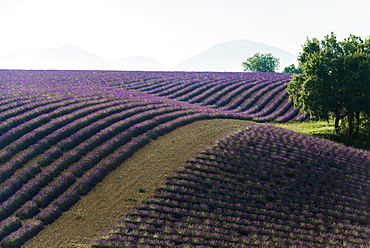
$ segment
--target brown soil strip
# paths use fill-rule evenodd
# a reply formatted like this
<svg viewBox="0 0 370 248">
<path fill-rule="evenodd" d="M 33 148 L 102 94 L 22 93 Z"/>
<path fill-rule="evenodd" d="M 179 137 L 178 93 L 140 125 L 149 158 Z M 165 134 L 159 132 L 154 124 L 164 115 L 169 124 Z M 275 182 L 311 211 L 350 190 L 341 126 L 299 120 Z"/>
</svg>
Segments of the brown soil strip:
<svg viewBox="0 0 370 248">
<path fill-rule="evenodd" d="M 153 196 L 157 187 L 165 182 L 166 178 L 177 168 L 183 166 L 188 159 L 194 156 L 199 149 L 206 146 L 221 136 L 246 125 L 247 121 L 216 119 L 200 121 L 181 127 L 153 141 L 141 149 L 110 174 L 90 192 L 52 224 L 48 225 L 38 235 L 27 242 L 23 247 L 35 248 L 72 247 L 85 247 L 88 241 L 105 231 L 111 225 L 118 220 L 141 201 Z"/>
</svg>

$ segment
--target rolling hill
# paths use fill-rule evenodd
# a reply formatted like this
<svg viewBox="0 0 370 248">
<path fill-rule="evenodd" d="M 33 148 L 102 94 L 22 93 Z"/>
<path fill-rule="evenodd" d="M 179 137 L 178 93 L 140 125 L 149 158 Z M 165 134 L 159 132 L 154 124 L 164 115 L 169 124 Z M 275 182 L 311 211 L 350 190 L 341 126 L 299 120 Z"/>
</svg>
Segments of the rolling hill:
<svg viewBox="0 0 370 248">
<path fill-rule="evenodd" d="M 163 175 L 153 174 L 167 180 L 166 184 L 151 190 L 156 196 L 141 203 L 136 207 L 119 211 L 122 216 L 117 225 L 105 222 L 110 229 L 90 242 L 92 247 L 143 247 L 168 246 L 183 247 L 187 245 L 209 247 L 255 246 L 310 245 L 319 246 L 368 245 L 369 235 L 369 153 L 260 123 L 269 122 L 303 121 L 308 118 L 292 105 L 285 89 L 292 74 L 272 73 L 189 72 L 61 71 L 44 71 L 0 70 L 0 243 L 2 247 L 18 247 L 59 220 L 61 216 L 70 216 L 69 210 L 95 192 L 108 176 L 124 166 L 124 162 L 165 135 L 198 121 L 239 120 L 246 127 L 234 131 L 207 147 L 203 147 L 194 158 L 185 158 L 186 163 L 177 167 L 177 172 Z M 202 135 L 188 129 L 182 135 L 202 140 Z M 119 184 L 126 176 L 138 181 L 134 174 L 113 177 L 111 181 Z M 115 206 L 137 200 L 126 194 L 124 202 L 116 202 Z M 163 155 L 165 151 L 154 145 L 154 153 Z M 138 194 L 145 194 L 145 184 L 136 190 Z M 194 127 L 199 131 L 207 129 L 207 125 Z M 100 194 L 98 199 L 105 199 L 107 191 Z M 145 166 L 153 166 L 148 163 L 140 169 L 145 172 Z M 166 146 L 171 146 L 172 138 Z"/>
</svg>

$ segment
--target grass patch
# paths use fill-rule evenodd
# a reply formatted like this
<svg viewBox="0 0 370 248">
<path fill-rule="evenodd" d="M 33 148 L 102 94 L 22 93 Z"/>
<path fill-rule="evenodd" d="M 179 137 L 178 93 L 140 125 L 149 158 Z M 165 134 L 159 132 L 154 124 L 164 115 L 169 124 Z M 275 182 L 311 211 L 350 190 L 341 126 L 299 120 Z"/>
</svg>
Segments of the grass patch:
<svg viewBox="0 0 370 248">
<path fill-rule="evenodd" d="M 334 126 L 333 121 L 328 121 L 330 122 L 324 121 L 308 121 L 304 122 L 292 122 L 275 124 L 275 125 L 288 129 L 302 133 L 308 134 L 311 135 L 316 135 L 320 136 L 325 135 L 331 135 L 335 134 Z"/>
<path fill-rule="evenodd" d="M 370 150 L 370 146 L 369 141 L 364 135 L 360 136 L 361 138 L 353 142 L 349 141 L 350 140 L 345 139 L 335 132 L 334 125 L 334 120 L 326 121 L 317 121 L 309 120 L 311 121 L 299 122 L 275 123 L 274 125 L 291 130 L 325 139 L 344 144 L 345 145 L 367 150 Z"/>
</svg>

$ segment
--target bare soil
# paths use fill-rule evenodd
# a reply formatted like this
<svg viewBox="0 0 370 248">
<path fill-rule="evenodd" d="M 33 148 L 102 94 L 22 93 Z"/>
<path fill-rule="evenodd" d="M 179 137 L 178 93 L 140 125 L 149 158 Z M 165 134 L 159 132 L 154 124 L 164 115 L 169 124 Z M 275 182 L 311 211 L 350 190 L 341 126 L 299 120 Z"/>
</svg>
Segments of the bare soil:
<svg viewBox="0 0 370 248">
<path fill-rule="evenodd" d="M 88 241 L 99 236 L 110 226 L 143 200 L 153 197 L 155 190 L 159 185 L 163 184 L 168 176 L 174 173 L 175 169 L 183 166 L 188 159 L 196 155 L 199 149 L 208 145 L 220 137 L 249 123 L 245 121 L 237 120 L 216 119 L 200 121 L 181 127 L 153 141 L 141 149 L 112 172 L 90 192 L 54 222 L 46 227 L 35 237 L 28 241 L 21 247 L 34 248 L 53 248 L 86 247 Z"/>
</svg>

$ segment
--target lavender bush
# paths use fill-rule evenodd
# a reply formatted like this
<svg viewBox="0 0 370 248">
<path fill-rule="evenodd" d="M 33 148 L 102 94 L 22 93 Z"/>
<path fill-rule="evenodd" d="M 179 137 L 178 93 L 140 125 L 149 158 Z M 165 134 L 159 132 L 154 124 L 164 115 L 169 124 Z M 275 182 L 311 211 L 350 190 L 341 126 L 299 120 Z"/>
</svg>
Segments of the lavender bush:
<svg viewBox="0 0 370 248">
<path fill-rule="evenodd" d="M 21 220 L 29 218 L 34 216 L 40 212 L 40 210 L 37 204 L 34 201 L 30 201 L 25 204 L 16 212 L 16 216 Z"/>
<path fill-rule="evenodd" d="M 59 207 L 62 211 L 66 211 L 74 204 L 80 199 L 80 195 L 76 190 L 72 189 L 65 193 L 54 202 L 55 205 Z"/>
<path fill-rule="evenodd" d="M 62 210 L 58 207 L 59 206 L 53 205 L 41 211 L 36 217 L 36 219 L 40 221 L 45 225 L 50 224 L 62 214 Z"/>
</svg>

